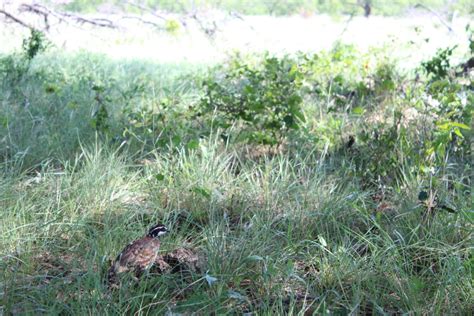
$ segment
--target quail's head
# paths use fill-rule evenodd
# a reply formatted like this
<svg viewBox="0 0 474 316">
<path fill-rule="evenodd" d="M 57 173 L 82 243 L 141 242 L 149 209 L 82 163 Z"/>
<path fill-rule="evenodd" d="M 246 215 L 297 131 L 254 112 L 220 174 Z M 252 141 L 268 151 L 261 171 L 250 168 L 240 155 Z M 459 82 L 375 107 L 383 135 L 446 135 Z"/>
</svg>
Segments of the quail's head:
<svg viewBox="0 0 474 316">
<path fill-rule="evenodd" d="M 149 229 L 147 236 L 152 237 L 154 238 L 159 237 L 167 233 L 168 231 L 168 230 L 165 225 L 161 224 L 158 224 L 154 226 Z"/>
</svg>

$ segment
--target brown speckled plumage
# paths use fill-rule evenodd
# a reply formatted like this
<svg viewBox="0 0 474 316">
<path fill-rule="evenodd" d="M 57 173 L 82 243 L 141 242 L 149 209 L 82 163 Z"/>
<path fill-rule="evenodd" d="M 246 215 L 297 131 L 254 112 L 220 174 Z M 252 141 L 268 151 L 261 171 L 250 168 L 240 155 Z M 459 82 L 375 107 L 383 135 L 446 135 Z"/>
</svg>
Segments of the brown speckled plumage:
<svg viewBox="0 0 474 316">
<path fill-rule="evenodd" d="M 164 225 L 156 225 L 150 229 L 149 233 L 144 237 L 134 241 L 125 247 L 113 263 L 108 272 L 108 278 L 109 286 L 115 287 L 119 284 L 117 274 L 129 271 L 134 272 L 136 277 L 138 277 L 146 270 L 151 267 L 157 258 L 160 245 L 158 237 L 168 231 Z"/>
</svg>

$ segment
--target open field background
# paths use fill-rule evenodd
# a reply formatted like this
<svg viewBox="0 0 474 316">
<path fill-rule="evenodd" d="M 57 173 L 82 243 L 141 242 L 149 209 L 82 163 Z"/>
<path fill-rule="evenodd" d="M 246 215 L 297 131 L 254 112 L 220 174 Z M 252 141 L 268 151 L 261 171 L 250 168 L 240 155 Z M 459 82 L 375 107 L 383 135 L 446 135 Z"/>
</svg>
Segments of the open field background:
<svg viewBox="0 0 474 316">
<path fill-rule="evenodd" d="M 121 27 L 111 29 L 64 23 L 52 26 L 45 36 L 9 22 L 0 25 L 0 314 L 244 314 L 356 315 L 429 314 L 467 315 L 474 309 L 473 270 L 473 109 L 474 105 L 472 60 L 474 47 L 468 14 L 448 19 L 451 31 L 433 15 L 417 11 L 401 17 L 331 15 L 235 16 L 216 10 L 199 11 L 200 22 L 217 23 L 218 29 L 209 36 L 196 19 L 187 20 L 186 26 L 143 26 L 142 22 L 122 19 L 123 12 L 105 15 Z M 138 282 L 124 274 L 119 290 L 108 291 L 105 273 L 118 252 L 129 242 L 140 237 L 156 222 L 164 222 L 172 231 L 162 239 L 162 254 L 184 247 L 200 258 L 194 269 L 162 272 L 154 268 Z M 82 6 L 77 14 L 89 18 L 105 17 Z M 168 21 L 181 21 L 181 13 L 173 11 L 166 16 Z M 39 27 L 42 22 L 34 16 L 25 16 L 25 21 Z M 135 15 L 152 22 L 154 15 Z"/>
<path fill-rule="evenodd" d="M 280 55 L 298 52 L 315 52 L 331 49 L 337 41 L 353 45 L 358 49 L 365 52 L 372 47 L 385 47 L 405 66 L 412 68 L 435 53 L 436 49 L 459 45 L 460 49 L 456 52 L 462 56 L 467 50 L 469 34 L 465 29 L 472 19 L 468 16 L 456 14 L 452 17 L 439 17 L 422 10 L 410 10 L 403 16 L 374 16 L 367 18 L 360 16 L 315 14 L 284 16 L 243 16 L 217 10 L 207 10 L 196 13 L 197 19 L 175 13 L 159 14 L 167 19 L 177 23 L 171 30 L 166 21 L 146 12 L 141 15 L 120 13 L 100 14 L 85 14 L 90 18 L 106 18 L 120 26 L 116 29 L 94 28 L 89 25 L 59 22 L 51 26 L 48 35 L 58 51 L 65 52 L 84 51 L 102 54 L 114 59 L 139 59 L 162 63 L 190 62 L 211 64 L 224 59 L 233 51 L 252 53 L 261 53 L 267 51 Z M 0 30 L 0 52 L 10 52 L 20 48 L 23 38 L 28 35 L 28 30 L 11 23 L 4 24 Z M 42 27 L 42 18 L 32 14 L 24 14 L 29 22 Z M 150 25 L 143 21 L 155 23 Z"/>
</svg>

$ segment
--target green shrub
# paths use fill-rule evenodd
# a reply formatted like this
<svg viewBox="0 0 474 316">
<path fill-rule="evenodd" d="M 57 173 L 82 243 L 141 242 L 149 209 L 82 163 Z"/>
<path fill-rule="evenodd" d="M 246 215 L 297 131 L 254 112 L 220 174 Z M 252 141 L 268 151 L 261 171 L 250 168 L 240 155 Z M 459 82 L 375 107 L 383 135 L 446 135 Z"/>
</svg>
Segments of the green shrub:
<svg viewBox="0 0 474 316">
<path fill-rule="evenodd" d="M 189 149 L 195 149 L 199 145 L 197 131 L 190 127 L 190 115 L 182 109 L 179 99 L 167 98 L 163 98 L 156 101 L 153 107 L 145 107 L 135 108 L 126 106 L 122 111 L 123 121 L 123 131 L 122 135 L 128 139 L 136 141 L 142 145 L 152 148 L 154 147 L 165 148 L 169 147 L 178 148 L 185 146 Z"/>
<path fill-rule="evenodd" d="M 29 37 L 24 39 L 22 45 L 22 53 L 18 55 L 14 54 L 9 55 L 0 58 L 0 79 L 3 79 L 3 83 L 9 85 L 15 92 L 18 88 L 18 85 L 30 68 L 31 62 L 35 56 L 45 51 L 50 46 L 50 42 L 46 38 L 42 32 L 32 29 L 31 28 Z"/>
<path fill-rule="evenodd" d="M 280 58 L 265 56 L 260 64 L 254 65 L 240 58 L 234 58 L 224 67 L 218 68 L 216 74 L 208 78 L 204 83 L 205 94 L 200 103 L 197 110 L 198 115 L 215 115 L 213 123 L 224 129 L 236 124 L 242 127 L 242 132 L 237 139 L 256 143 L 269 144 L 273 145 L 280 144 L 288 131 L 298 129 L 300 122 L 305 120 L 302 110 L 302 98 L 300 89 L 302 84 L 303 74 L 298 63 L 288 57 Z"/>
<path fill-rule="evenodd" d="M 25 56 L 28 60 L 32 60 L 38 54 L 45 51 L 50 45 L 44 34 L 40 31 L 31 28 L 30 33 L 30 38 L 24 39 L 22 44 L 23 52 Z"/>
<path fill-rule="evenodd" d="M 474 94 L 467 86 L 459 83 L 452 79 L 441 79 L 431 83 L 427 88 L 427 92 L 432 101 L 428 106 L 429 110 L 435 118 L 436 129 L 435 129 L 432 141 L 427 142 L 427 157 L 431 160 L 436 161 L 438 165 L 443 163 L 446 154 L 449 150 L 456 156 L 460 156 L 469 153 L 471 144 L 469 139 L 472 132 L 470 129 L 474 111 Z"/>
<path fill-rule="evenodd" d="M 452 47 L 438 50 L 435 56 L 431 59 L 422 63 L 421 65 L 426 74 L 434 80 L 438 80 L 444 78 L 448 75 L 448 71 L 450 68 L 450 58 L 454 49 L 457 47 L 456 46 Z"/>
</svg>

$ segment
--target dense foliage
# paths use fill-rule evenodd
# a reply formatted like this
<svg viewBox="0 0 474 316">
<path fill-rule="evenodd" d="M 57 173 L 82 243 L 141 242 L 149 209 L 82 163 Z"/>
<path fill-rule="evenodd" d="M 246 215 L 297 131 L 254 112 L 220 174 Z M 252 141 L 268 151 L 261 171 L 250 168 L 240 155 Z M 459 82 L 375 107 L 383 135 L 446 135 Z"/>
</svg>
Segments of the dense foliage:
<svg viewBox="0 0 474 316">
<path fill-rule="evenodd" d="M 137 61 L 112 61 L 101 55 L 47 53 L 41 35 L 34 33 L 25 41 L 22 52 L 0 57 L 0 251 L 0 313 L 11 314 L 199 313 L 318 314 L 468 314 L 474 308 L 472 279 L 474 268 L 472 249 L 473 210 L 472 153 L 474 96 L 473 71 L 463 64 L 458 67 L 449 57 L 456 48 L 443 49 L 411 73 L 402 74 L 384 49 L 360 53 L 354 47 L 340 44 L 330 51 L 292 56 L 238 56 L 210 69 L 187 65 L 163 65 Z M 111 260 L 124 245 L 143 234 L 148 226 L 162 220 L 171 228 L 171 235 L 163 239 L 162 252 L 188 246 L 204 258 L 201 269 L 184 273 L 146 274 L 139 283 L 125 274 L 120 290 L 108 292 L 104 280 Z"/>
<path fill-rule="evenodd" d="M 298 129 L 300 121 L 305 120 L 301 107 L 302 103 L 301 89 L 303 74 L 297 62 L 288 58 L 279 59 L 267 56 L 261 61 L 261 65 L 252 66 L 247 62 L 239 58 L 232 59 L 227 68 L 215 69 L 220 75 L 214 76 L 204 81 L 205 94 L 197 111 L 198 116 L 211 114 L 212 123 L 219 127 L 226 129 L 237 123 L 241 123 L 243 135 L 239 134 L 237 138 L 253 142 L 267 144 L 276 144 L 281 143 L 283 137 L 288 134 L 289 130 Z"/>
</svg>

